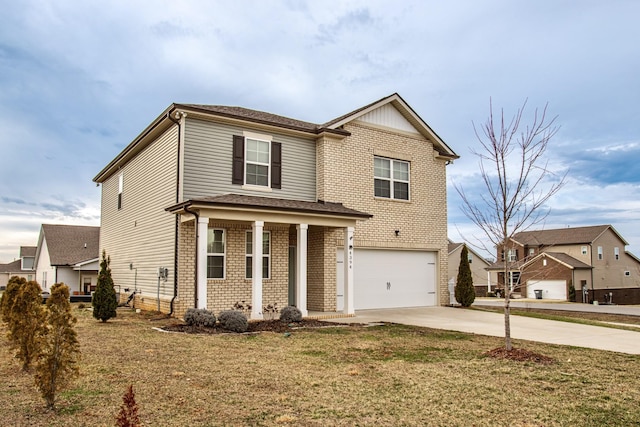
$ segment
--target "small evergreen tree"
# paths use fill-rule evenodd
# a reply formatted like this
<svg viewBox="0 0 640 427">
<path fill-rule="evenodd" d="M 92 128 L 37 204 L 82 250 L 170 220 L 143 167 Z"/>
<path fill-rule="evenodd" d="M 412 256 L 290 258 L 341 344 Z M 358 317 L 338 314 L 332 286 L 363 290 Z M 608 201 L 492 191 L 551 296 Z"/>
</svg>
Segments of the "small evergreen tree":
<svg viewBox="0 0 640 427">
<path fill-rule="evenodd" d="M 100 264 L 100 271 L 98 276 L 96 289 L 92 297 L 93 314 L 94 318 L 98 319 L 104 322 L 111 318 L 116 317 L 117 301 L 113 281 L 111 275 L 111 271 L 109 267 L 110 261 L 110 257 L 107 257 L 106 253 L 103 249 L 102 256 L 102 260 Z"/>
<path fill-rule="evenodd" d="M 137 404 L 135 400 L 135 395 L 131 384 L 123 397 L 123 403 L 121 406 L 120 411 L 116 419 L 118 427 L 138 427 L 142 425 L 138 414 L 138 408 Z"/>
<path fill-rule="evenodd" d="M 69 289 L 64 283 L 57 283 L 51 289 L 51 295 L 46 304 L 48 309 L 47 318 L 47 328 L 42 344 L 41 351 L 37 359 L 35 381 L 36 385 L 46 402 L 48 408 L 53 409 L 57 392 L 71 381 L 79 373 L 77 364 L 80 356 L 79 344 L 74 326 L 77 320 L 72 314 L 69 299 Z"/>
<path fill-rule="evenodd" d="M 28 282 L 22 277 L 12 276 L 9 280 L 6 288 L 0 299 L 0 313 L 2 321 L 6 323 L 10 327 L 12 307 L 19 292 L 21 287 Z"/>
<path fill-rule="evenodd" d="M 457 278 L 455 290 L 455 295 L 456 301 L 464 307 L 469 307 L 475 301 L 475 293 L 468 256 L 468 251 L 466 245 L 463 245 Z"/>
<path fill-rule="evenodd" d="M 9 337 L 12 347 L 17 349 L 17 358 L 22 361 L 22 369 L 26 371 L 30 369 L 32 362 L 39 354 L 42 343 L 42 339 L 44 332 L 45 312 L 42 305 L 42 300 L 41 289 L 38 283 L 34 281 L 30 281 L 21 286 L 12 305 L 9 324 Z"/>
</svg>

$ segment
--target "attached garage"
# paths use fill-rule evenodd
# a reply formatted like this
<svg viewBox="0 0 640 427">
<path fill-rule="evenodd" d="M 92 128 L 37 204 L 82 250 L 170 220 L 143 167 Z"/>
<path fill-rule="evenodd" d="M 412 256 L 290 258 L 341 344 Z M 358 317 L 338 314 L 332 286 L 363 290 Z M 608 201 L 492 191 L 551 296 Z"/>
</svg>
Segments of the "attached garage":
<svg viewBox="0 0 640 427">
<path fill-rule="evenodd" d="M 542 299 L 546 299 L 567 300 L 567 285 L 565 280 L 540 280 L 536 281 L 527 281 L 527 298 L 536 298 L 535 293 L 536 290 L 542 290 Z"/>
<path fill-rule="evenodd" d="M 354 306 L 356 310 L 361 309 L 393 308 L 421 306 L 437 306 L 436 281 L 436 252 L 422 251 L 373 249 L 354 249 Z M 342 310 L 344 306 L 343 250 L 339 249 L 337 255 L 337 310 Z"/>
</svg>

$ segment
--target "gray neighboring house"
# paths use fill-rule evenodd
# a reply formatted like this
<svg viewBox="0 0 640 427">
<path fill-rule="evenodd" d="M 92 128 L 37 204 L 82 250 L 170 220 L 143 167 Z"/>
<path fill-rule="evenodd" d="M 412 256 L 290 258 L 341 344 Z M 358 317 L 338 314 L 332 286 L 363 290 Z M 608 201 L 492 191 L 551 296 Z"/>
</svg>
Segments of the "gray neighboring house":
<svg viewBox="0 0 640 427">
<path fill-rule="evenodd" d="M 0 264 L 0 289 L 4 289 L 11 277 L 16 276 L 23 277 L 26 281 L 34 280 L 35 276 L 34 264 L 36 248 L 35 246 L 20 246 L 20 258 L 10 263 L 4 264 Z"/>
<path fill-rule="evenodd" d="M 99 241 L 100 227 L 88 226 L 62 225 L 42 224 L 35 256 L 35 277 L 44 291 L 48 291 L 54 283 L 64 282 L 69 287 L 72 295 L 88 295 L 95 289 L 99 267 Z"/>
</svg>

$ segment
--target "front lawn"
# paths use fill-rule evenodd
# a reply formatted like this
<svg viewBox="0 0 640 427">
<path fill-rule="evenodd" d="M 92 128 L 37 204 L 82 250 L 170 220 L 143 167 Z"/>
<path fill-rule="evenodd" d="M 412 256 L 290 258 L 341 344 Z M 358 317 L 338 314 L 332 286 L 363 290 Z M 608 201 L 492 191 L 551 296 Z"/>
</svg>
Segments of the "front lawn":
<svg viewBox="0 0 640 427">
<path fill-rule="evenodd" d="M 328 425 L 539 426 L 571 425 L 590 426 L 625 426 L 637 424 L 640 419 L 640 357 L 593 350 L 514 341 L 515 345 L 556 359 L 551 365 L 491 359 L 482 354 L 503 345 L 503 339 L 461 333 L 395 325 L 371 327 L 337 327 L 244 335 L 197 335 L 154 331 L 171 320 L 150 320 L 150 316 L 119 308 L 118 317 L 103 324 L 75 305 L 74 313 L 79 319 L 77 328 L 83 356 L 81 374 L 70 389 L 61 394 L 55 413 L 47 412 L 30 375 L 20 372 L 7 347 L 6 328 L 0 326 L 0 425 L 59 426 L 113 426 L 127 386 L 132 383 L 144 426 L 281 425 L 324 426 Z"/>
</svg>

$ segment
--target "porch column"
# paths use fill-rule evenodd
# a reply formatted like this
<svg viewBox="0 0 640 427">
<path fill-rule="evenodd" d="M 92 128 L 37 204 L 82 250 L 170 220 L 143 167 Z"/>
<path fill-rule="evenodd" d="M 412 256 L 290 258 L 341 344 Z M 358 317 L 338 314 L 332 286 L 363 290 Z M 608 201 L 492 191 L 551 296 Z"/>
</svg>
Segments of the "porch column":
<svg viewBox="0 0 640 427">
<path fill-rule="evenodd" d="M 345 314 L 355 314 L 354 305 L 354 284 L 353 267 L 354 251 L 353 247 L 354 231 L 354 227 L 346 227 L 344 230 L 344 260 L 343 264 L 344 268 L 344 308 L 343 310 Z"/>
<path fill-rule="evenodd" d="M 207 309 L 207 251 L 209 218 L 200 216 L 197 223 L 197 271 L 196 284 L 197 282 L 196 308 L 201 309 Z"/>
<path fill-rule="evenodd" d="M 307 301 L 307 248 L 308 224 L 297 224 L 297 243 L 296 266 L 296 306 L 301 312 L 303 317 L 308 316 Z"/>
<path fill-rule="evenodd" d="M 262 319 L 263 315 L 262 311 L 263 301 L 262 295 L 263 291 L 262 271 L 263 245 L 263 235 L 264 221 L 254 221 L 252 229 L 252 304 L 251 319 Z"/>
</svg>

